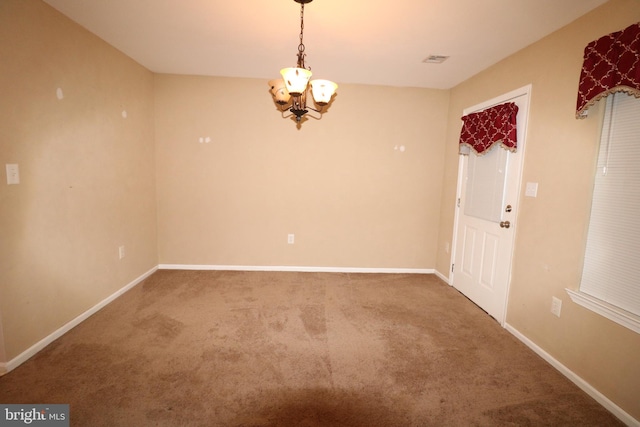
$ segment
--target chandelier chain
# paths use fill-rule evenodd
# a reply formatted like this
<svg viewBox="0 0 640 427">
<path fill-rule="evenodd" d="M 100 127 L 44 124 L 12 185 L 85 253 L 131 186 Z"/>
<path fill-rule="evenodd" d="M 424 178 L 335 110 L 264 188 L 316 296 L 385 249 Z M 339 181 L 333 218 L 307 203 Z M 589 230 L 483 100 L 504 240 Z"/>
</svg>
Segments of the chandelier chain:
<svg viewBox="0 0 640 427">
<path fill-rule="evenodd" d="M 301 3 L 300 20 L 300 36 L 299 34 L 300 43 L 298 47 L 298 68 L 305 68 L 304 57 L 306 56 L 305 51 L 305 47 L 303 42 L 304 20 L 304 3 Z"/>
</svg>

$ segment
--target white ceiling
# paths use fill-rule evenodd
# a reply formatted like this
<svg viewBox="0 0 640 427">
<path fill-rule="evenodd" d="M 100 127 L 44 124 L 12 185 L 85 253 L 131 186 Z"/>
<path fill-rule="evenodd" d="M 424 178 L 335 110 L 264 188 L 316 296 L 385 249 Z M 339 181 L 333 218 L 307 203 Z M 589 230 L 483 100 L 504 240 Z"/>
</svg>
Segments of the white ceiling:
<svg viewBox="0 0 640 427">
<path fill-rule="evenodd" d="M 515 52 L 567 24 L 606 1 L 605 0 L 317 0 L 305 5 L 304 34 L 307 66 L 311 66 L 315 78 L 324 78 L 343 83 L 439 88 L 450 88 Z M 43 0 L 153 72 L 269 79 L 278 77 L 281 68 L 295 65 L 300 29 L 300 5 L 291 0 Z M 421 62 L 431 54 L 451 56 L 443 64 L 428 64 Z"/>
</svg>

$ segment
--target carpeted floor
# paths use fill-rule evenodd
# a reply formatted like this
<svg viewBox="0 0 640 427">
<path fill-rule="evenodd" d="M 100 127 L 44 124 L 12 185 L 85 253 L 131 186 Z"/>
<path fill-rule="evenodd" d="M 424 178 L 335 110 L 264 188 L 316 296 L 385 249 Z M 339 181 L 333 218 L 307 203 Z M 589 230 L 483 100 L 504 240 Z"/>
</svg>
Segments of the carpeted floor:
<svg viewBox="0 0 640 427">
<path fill-rule="evenodd" d="M 432 275 L 251 272 L 169 271 L 159 271 L 0 380 L 0 403 L 70 403 L 71 426 L 523 426 L 614 426 L 623 424 L 456 291 Z"/>
</svg>

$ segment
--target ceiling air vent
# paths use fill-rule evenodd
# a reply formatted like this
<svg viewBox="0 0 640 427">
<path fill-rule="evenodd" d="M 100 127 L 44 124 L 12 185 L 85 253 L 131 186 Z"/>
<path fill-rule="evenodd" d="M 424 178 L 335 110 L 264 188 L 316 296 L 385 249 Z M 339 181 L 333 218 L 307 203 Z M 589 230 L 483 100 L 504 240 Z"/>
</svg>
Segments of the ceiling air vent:
<svg viewBox="0 0 640 427">
<path fill-rule="evenodd" d="M 434 63 L 438 64 L 444 62 L 447 58 L 448 60 L 449 56 L 439 55 L 430 55 L 421 62 L 426 63 Z"/>
</svg>

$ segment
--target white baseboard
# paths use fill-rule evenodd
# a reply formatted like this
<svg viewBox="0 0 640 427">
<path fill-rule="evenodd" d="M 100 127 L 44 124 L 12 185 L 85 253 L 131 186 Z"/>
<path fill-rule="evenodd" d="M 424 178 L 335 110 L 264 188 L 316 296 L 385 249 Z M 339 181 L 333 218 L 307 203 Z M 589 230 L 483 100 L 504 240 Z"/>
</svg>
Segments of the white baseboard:
<svg viewBox="0 0 640 427">
<path fill-rule="evenodd" d="M 254 266 L 232 265 L 195 265 L 189 264 L 185 265 L 181 264 L 159 264 L 158 269 L 185 270 L 210 270 L 243 271 L 265 271 L 288 272 L 322 272 L 345 273 L 378 273 L 401 274 L 434 274 L 435 269 L 420 269 L 398 268 L 354 268 L 332 267 L 293 266 Z"/>
<path fill-rule="evenodd" d="M 9 372 L 16 368 L 40 351 L 45 347 L 60 337 L 95 313 L 120 296 L 154 273 L 158 269 L 157 265 L 111 295 L 49 335 L 38 342 L 7 363 L 0 363 L 0 376 Z"/>
<path fill-rule="evenodd" d="M 604 407 L 628 426 L 640 427 L 640 421 L 637 420 L 618 406 L 579 376 L 572 371 L 520 332 L 512 326 L 506 323 L 504 328 L 521 341 L 551 365 Z"/>
<path fill-rule="evenodd" d="M 449 281 L 449 277 L 445 276 L 441 273 L 435 269 L 434 274 L 442 280 L 449 285 L 451 285 L 451 283 Z"/>
</svg>

